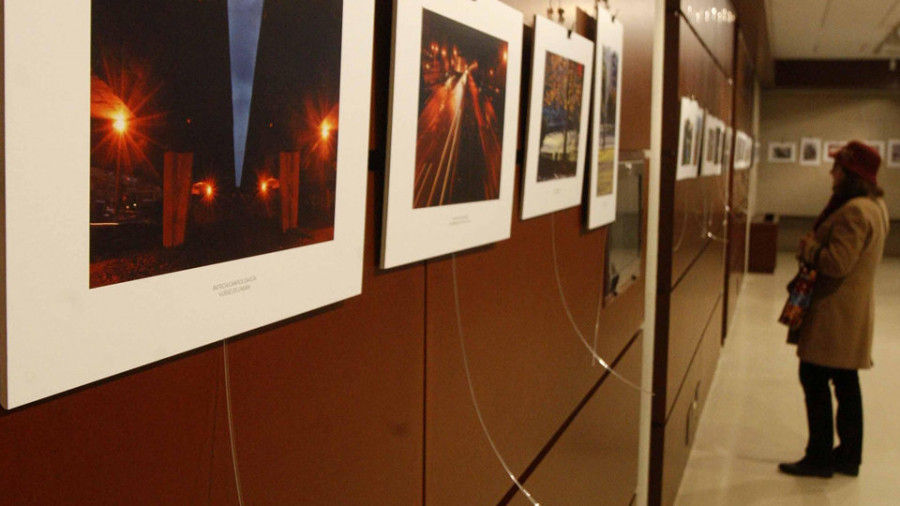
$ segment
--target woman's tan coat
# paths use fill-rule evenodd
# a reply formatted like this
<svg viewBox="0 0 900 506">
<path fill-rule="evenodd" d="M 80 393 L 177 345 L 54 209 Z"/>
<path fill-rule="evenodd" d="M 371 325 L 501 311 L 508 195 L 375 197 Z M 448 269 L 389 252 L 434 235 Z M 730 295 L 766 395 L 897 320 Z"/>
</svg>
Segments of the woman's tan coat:
<svg viewBox="0 0 900 506">
<path fill-rule="evenodd" d="M 877 267 L 881 260 L 889 225 L 887 211 L 883 200 L 866 197 L 857 197 L 849 201 L 828 217 L 815 231 L 815 240 L 806 243 L 797 256 L 817 267 L 818 275 L 809 310 L 799 331 L 798 354 L 801 360 L 822 366 L 849 369 L 865 369 L 873 366 L 871 354 L 874 318 L 874 281 Z"/>
</svg>

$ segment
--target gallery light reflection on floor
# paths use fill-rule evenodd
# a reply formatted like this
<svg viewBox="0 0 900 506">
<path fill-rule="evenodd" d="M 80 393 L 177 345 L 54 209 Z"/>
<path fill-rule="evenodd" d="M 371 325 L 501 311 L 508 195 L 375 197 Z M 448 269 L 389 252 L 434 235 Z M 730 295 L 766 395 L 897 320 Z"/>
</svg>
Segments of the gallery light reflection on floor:
<svg viewBox="0 0 900 506">
<path fill-rule="evenodd" d="M 875 367 L 860 373 L 864 407 L 864 445 L 863 462 L 858 479 L 837 475 L 833 479 L 797 478 L 777 473 L 777 463 L 802 458 L 807 436 L 802 391 L 798 381 L 795 348 L 785 343 L 786 328 L 775 321 L 786 296 L 785 285 L 797 269 L 792 254 L 779 254 L 777 270 L 773 275 L 748 274 L 698 429 L 693 449 L 675 502 L 676 506 L 743 505 L 820 505 L 900 505 L 900 403 L 896 394 L 900 391 L 900 258 L 885 258 L 879 269 L 876 287 L 876 331 L 873 355 Z"/>
</svg>

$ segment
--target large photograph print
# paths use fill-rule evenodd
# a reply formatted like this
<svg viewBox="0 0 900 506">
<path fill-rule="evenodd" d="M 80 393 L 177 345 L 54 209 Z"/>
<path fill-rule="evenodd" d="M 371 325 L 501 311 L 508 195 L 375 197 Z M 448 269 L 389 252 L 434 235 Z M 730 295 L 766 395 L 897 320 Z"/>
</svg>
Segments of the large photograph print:
<svg viewBox="0 0 900 506">
<path fill-rule="evenodd" d="M 6 175 L 7 331 L 0 350 L 0 399 L 6 407 L 18 406 L 356 295 L 361 291 L 361 279 L 374 1 L 183 0 L 94 0 L 86 2 L 57 2 L 49 12 L 41 2 L 13 2 L 5 7 Z"/>
<path fill-rule="evenodd" d="M 587 137 L 592 67 L 593 42 L 577 34 L 570 34 L 563 26 L 536 15 L 531 85 L 528 113 L 527 134 L 522 203 L 522 218 L 525 219 L 578 205 L 582 197 L 584 168 L 587 149 Z"/>
<path fill-rule="evenodd" d="M 397 0 L 394 49 L 388 170 L 381 267 L 391 267 L 507 238 L 510 226 L 521 49 L 521 13 L 496 0 L 465 1 Z"/>
<path fill-rule="evenodd" d="M 597 26 L 597 39 L 595 51 L 594 118 L 590 179 L 588 228 L 592 229 L 615 221 L 616 179 L 618 156 L 621 92 L 623 29 L 621 23 L 614 21 L 608 11 L 601 7 L 598 9 Z"/>
<path fill-rule="evenodd" d="M 335 197 L 343 4 L 339 1 L 287 2 L 240 0 L 187 3 L 171 0 L 92 0 L 91 43 L 90 284 L 91 288 L 332 240 L 334 235 Z M 317 30 L 297 30 L 297 19 Z"/>
</svg>

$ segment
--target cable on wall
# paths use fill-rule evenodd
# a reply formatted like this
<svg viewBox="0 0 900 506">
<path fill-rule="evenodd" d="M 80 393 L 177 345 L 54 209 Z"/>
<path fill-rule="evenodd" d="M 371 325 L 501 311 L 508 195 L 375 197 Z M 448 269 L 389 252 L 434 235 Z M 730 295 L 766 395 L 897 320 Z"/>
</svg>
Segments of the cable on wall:
<svg viewBox="0 0 900 506">
<path fill-rule="evenodd" d="M 223 340 L 223 349 L 224 369 L 226 393 L 226 403 L 229 435 L 235 482 L 239 506 L 243 506 L 241 483 L 239 472 L 234 431 L 231 400 L 230 375 L 229 366 L 227 339 Z"/>
<path fill-rule="evenodd" d="M 616 371 L 601 357 L 596 352 L 591 346 L 579 328 L 575 320 L 567 303 L 562 284 L 558 265 L 556 244 L 555 221 L 555 213 L 551 213 L 551 236 L 552 254 L 554 270 L 557 286 L 561 301 L 571 325 L 579 339 L 596 361 L 612 375 L 627 385 L 648 395 L 653 395 L 652 391 L 646 390 L 623 376 Z M 595 343 L 599 332 L 599 312 L 600 306 L 598 303 L 598 312 L 597 321 L 595 324 Z M 602 302 L 603 290 L 601 286 L 599 295 Z"/>
<path fill-rule="evenodd" d="M 456 312 L 457 326 L 462 354 L 463 364 L 472 403 L 483 432 L 489 444 L 498 460 L 511 480 L 530 502 L 534 506 L 541 506 L 516 478 L 503 458 L 488 430 L 480 409 L 475 392 L 469 368 L 462 323 L 461 312 L 458 291 L 458 286 L 456 270 L 456 256 L 454 252 L 452 256 L 452 275 L 454 300 Z"/>
</svg>

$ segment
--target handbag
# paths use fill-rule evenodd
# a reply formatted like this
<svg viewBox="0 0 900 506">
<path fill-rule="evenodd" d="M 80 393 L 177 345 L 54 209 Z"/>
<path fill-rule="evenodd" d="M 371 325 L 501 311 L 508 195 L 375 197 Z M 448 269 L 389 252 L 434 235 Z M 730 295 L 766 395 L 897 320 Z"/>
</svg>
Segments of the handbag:
<svg viewBox="0 0 900 506">
<path fill-rule="evenodd" d="M 797 274 L 787 286 L 789 294 L 781 314 L 779 318 L 779 322 L 788 326 L 792 332 L 799 330 L 803 322 L 803 320 L 809 308 L 817 275 L 816 269 L 810 265 L 801 261 L 799 269 Z"/>
</svg>

